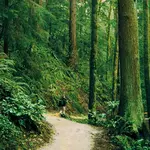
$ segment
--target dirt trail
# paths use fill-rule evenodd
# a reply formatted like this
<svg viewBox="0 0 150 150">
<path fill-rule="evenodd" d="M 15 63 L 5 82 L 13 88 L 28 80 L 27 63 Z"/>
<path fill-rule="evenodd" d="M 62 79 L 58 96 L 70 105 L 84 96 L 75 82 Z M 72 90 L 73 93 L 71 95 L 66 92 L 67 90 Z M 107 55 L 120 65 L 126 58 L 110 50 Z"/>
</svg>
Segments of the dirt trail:
<svg viewBox="0 0 150 150">
<path fill-rule="evenodd" d="M 83 124 L 78 123 L 67 120 L 66 119 L 55 116 L 50 115 L 52 114 L 49 114 L 45 115 L 47 121 L 52 124 L 55 130 L 55 132 L 54 139 L 52 144 L 48 144 L 40 149 L 41 150 L 92 150 L 94 145 L 94 141 L 93 139 L 96 134 L 101 134 L 102 131 L 98 130 L 95 128 L 89 125 Z M 103 148 L 99 150 L 104 150 Z"/>
</svg>

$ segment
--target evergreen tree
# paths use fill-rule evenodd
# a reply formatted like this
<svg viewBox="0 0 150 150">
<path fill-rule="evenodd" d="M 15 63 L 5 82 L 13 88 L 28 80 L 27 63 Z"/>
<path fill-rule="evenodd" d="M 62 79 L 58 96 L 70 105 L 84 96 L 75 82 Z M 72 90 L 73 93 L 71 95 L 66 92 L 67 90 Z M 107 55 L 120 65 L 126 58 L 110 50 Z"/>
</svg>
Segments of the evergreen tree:
<svg viewBox="0 0 150 150">
<path fill-rule="evenodd" d="M 89 93 L 89 108 L 90 112 L 93 112 L 94 108 L 94 106 L 96 99 L 96 60 L 97 50 L 98 42 L 97 25 L 97 16 L 98 4 L 98 0 L 92 0 L 92 4 L 91 21 L 91 46 L 90 63 L 90 76 Z M 91 116 L 89 114 L 89 120 Z"/>
<path fill-rule="evenodd" d="M 138 49 L 139 51 L 138 42 L 138 31 L 137 18 L 135 5 L 133 0 L 119 0 L 118 3 L 119 24 L 119 47 L 120 57 L 121 77 L 121 91 L 120 100 L 119 111 L 119 115 L 123 116 L 127 120 L 133 123 L 133 129 L 136 131 L 142 127 L 144 118 L 143 107 L 141 93 L 140 73 L 139 60 L 139 54 Z"/>
<path fill-rule="evenodd" d="M 70 0 L 70 15 L 69 30 L 69 66 L 73 68 L 75 71 L 77 68 L 78 55 L 76 41 L 76 0 Z"/>
<path fill-rule="evenodd" d="M 10 1 L 6 0 L 4 2 L 5 13 L 6 11 L 4 19 L 4 53 L 7 54 L 8 54 L 8 42 L 9 44 L 8 39 L 8 33 L 9 27 L 8 29 L 9 23 L 8 16 L 9 2 Z"/>
<path fill-rule="evenodd" d="M 108 15 L 108 19 L 107 34 L 107 58 L 106 59 L 107 63 L 106 67 L 107 65 L 106 70 L 106 80 L 108 80 L 110 72 L 110 67 L 111 53 L 111 33 L 110 35 L 111 31 L 111 16 L 113 7 L 113 3 L 111 1 L 110 3 Z"/>
<path fill-rule="evenodd" d="M 144 14 L 143 12 L 144 20 L 144 38 L 143 36 L 144 40 L 143 42 L 144 44 L 144 67 L 145 81 L 146 97 L 147 103 L 148 119 L 150 116 L 150 54 L 149 39 L 150 41 L 149 36 L 149 22 L 150 24 L 149 19 L 149 1 L 147 0 L 143 0 L 143 10 Z M 149 123 L 150 125 L 150 120 Z"/>
<path fill-rule="evenodd" d="M 115 42 L 114 51 L 114 55 L 113 70 L 113 77 L 112 92 L 112 100 L 114 101 L 118 99 L 118 87 L 119 73 L 119 56 L 118 41 L 118 24 L 117 25 L 116 23 L 115 34 Z M 118 19 L 117 9 L 114 10 L 114 15 L 117 23 L 118 23 Z"/>
</svg>

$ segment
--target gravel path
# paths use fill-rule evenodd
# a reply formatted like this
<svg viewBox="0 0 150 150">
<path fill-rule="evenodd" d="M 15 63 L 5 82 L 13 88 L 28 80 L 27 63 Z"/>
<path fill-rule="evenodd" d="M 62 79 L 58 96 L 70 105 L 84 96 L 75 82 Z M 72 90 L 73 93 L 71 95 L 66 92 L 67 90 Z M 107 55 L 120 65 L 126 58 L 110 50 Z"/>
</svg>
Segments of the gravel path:
<svg viewBox="0 0 150 150">
<path fill-rule="evenodd" d="M 66 119 L 55 116 L 53 116 L 50 114 L 46 114 L 45 116 L 47 121 L 52 124 L 55 130 L 55 132 L 54 139 L 52 144 L 48 144 L 45 146 L 39 149 L 40 150 L 92 150 L 93 146 L 94 146 L 94 142 L 92 137 L 98 133 L 102 132 L 97 130 L 96 129 L 89 125 L 83 124 L 78 123 L 67 120 Z"/>
</svg>

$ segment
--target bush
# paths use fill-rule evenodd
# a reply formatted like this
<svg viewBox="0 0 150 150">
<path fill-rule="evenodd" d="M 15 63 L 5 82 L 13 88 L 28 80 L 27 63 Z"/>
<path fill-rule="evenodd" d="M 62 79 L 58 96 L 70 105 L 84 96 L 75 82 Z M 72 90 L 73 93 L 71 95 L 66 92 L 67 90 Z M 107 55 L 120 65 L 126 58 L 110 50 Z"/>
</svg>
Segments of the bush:
<svg viewBox="0 0 150 150">
<path fill-rule="evenodd" d="M 11 122 L 10 121 L 8 118 L 9 117 L 4 116 L 0 114 L 0 140 L 1 138 L 0 145 L 0 149 L 3 150 L 13 150 L 17 149 L 19 145 L 18 143 L 20 143 L 19 140 L 21 140 L 22 136 L 22 134 L 20 130 Z"/>
<path fill-rule="evenodd" d="M 21 147 L 25 149 L 25 145 L 28 143 L 23 138 L 26 134 L 31 132 L 37 134 L 35 133 L 40 133 L 41 128 L 40 130 L 39 124 L 43 119 L 42 113 L 43 113 L 45 109 L 42 99 L 38 99 L 38 98 L 34 93 L 33 94 L 31 89 L 29 92 L 29 85 L 26 83 L 15 80 L 18 79 L 22 80 L 21 79 L 20 77 L 16 77 L 12 74 L 16 71 L 14 68 L 14 63 L 12 60 L 6 59 L 2 59 L 4 60 L 0 60 L 0 77 L 1 75 L 0 84 L 0 136 L 0 149 L 3 150 L 11 150 L 15 150 Z"/>
<path fill-rule="evenodd" d="M 105 126 L 106 124 L 106 114 L 104 113 L 99 113 L 95 111 L 96 112 L 89 112 L 90 117 L 91 117 L 89 121 L 90 124 L 98 126 Z"/>
<path fill-rule="evenodd" d="M 133 128 L 133 123 L 125 120 L 123 117 L 117 116 L 115 118 L 108 121 L 107 126 L 109 129 L 109 133 L 112 137 L 112 139 L 113 143 L 117 145 L 123 150 L 150 150 L 150 141 L 144 140 L 146 139 L 141 139 L 141 137 L 139 133 L 134 131 Z"/>
<path fill-rule="evenodd" d="M 150 141 L 149 141 L 142 139 L 135 140 L 127 136 L 123 135 L 118 135 L 114 137 L 113 136 L 112 140 L 114 144 L 119 146 L 121 150 L 150 150 Z"/>
<path fill-rule="evenodd" d="M 33 103 L 31 97 L 25 93 L 25 89 L 17 84 L 18 83 L 14 81 L 6 78 L 0 80 L 1 91 L 0 96 L 1 94 L 0 105 L 0 109 L 2 114 L 9 117 L 13 123 L 14 122 L 17 125 L 24 128 L 28 130 L 30 128 L 32 129 L 33 128 L 28 126 L 31 124 L 37 124 L 35 123 L 43 119 L 42 114 L 44 110 L 45 107 L 41 104 L 42 102 L 42 100 L 37 100 L 36 103 Z M 4 91 L 7 91 L 7 94 L 6 92 L 4 96 Z"/>
</svg>

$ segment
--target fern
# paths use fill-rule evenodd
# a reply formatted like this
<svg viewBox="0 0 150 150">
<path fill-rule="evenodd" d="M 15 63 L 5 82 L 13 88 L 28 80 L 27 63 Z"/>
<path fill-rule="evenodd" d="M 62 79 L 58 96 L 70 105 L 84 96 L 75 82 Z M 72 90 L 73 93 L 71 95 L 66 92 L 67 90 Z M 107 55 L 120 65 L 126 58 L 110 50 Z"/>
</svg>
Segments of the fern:
<svg viewBox="0 0 150 150">
<path fill-rule="evenodd" d="M 24 133 L 22 132 L 22 128 L 26 130 L 32 130 L 37 132 L 38 130 L 38 122 L 42 121 L 43 120 L 43 116 L 42 115 L 45 109 L 45 108 L 43 104 L 43 100 L 34 94 L 27 83 L 23 82 L 23 78 L 19 77 L 15 77 L 13 73 L 16 73 L 14 60 L 13 61 L 9 59 L 1 59 L 0 62 L 0 77 L 1 75 L 0 82 L 0 111 L 1 115 L 0 116 L 0 126 L 1 130 L 0 137 L 1 141 L 0 144 L 0 149 L 8 149 L 11 147 L 8 146 L 12 145 L 11 148 L 13 149 L 17 149 L 17 148 L 20 143 L 21 146 L 21 142 L 20 140 Z M 5 132 L 10 131 L 10 136 Z M 6 138 L 8 143 L 7 145 L 6 143 Z M 26 92 L 29 91 L 31 92 Z"/>
</svg>

